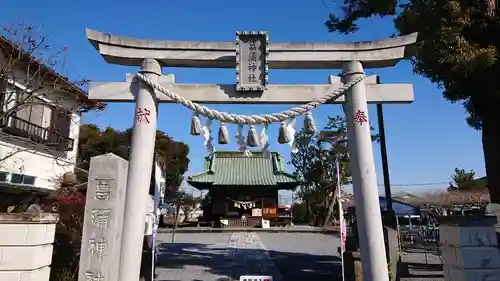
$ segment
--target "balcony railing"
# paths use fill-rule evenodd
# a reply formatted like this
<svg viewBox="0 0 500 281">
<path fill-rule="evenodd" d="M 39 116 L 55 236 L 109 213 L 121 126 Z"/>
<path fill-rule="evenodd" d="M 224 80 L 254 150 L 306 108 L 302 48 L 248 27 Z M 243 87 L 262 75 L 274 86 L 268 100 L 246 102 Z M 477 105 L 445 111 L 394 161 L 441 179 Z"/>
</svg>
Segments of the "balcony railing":
<svg viewBox="0 0 500 281">
<path fill-rule="evenodd" d="M 4 117 L 4 120 L 0 122 L 1 127 L 3 128 L 3 132 L 22 137 L 28 138 L 34 142 L 46 145 L 55 149 L 59 151 L 69 151 L 73 150 L 74 142 L 73 138 L 66 137 L 48 128 L 45 128 L 15 116 Z"/>
</svg>

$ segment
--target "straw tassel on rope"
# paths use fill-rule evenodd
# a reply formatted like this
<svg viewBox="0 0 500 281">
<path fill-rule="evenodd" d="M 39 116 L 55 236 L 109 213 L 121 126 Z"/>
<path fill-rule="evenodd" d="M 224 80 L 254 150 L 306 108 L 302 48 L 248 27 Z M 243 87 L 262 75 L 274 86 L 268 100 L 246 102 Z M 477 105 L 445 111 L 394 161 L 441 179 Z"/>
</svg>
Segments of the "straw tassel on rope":
<svg viewBox="0 0 500 281">
<path fill-rule="evenodd" d="M 215 148 L 212 142 L 213 141 L 212 132 L 212 120 L 210 119 L 208 119 L 206 123 L 201 129 L 203 136 L 205 139 L 205 145 L 209 154 L 212 154 L 215 150 Z"/>
<path fill-rule="evenodd" d="M 281 144 L 285 144 L 289 143 L 290 139 L 289 141 L 287 130 L 287 126 L 286 121 L 283 121 L 280 126 L 278 138 L 278 143 Z"/>
<path fill-rule="evenodd" d="M 194 113 L 192 119 L 191 118 L 191 123 L 190 134 L 194 136 L 200 136 L 202 133 L 202 127 L 200 119 L 197 113 Z"/>
<path fill-rule="evenodd" d="M 228 130 L 224 123 L 222 122 L 221 121 L 220 126 L 218 133 L 218 143 L 221 144 L 228 144 L 229 142 L 229 137 Z"/>
<path fill-rule="evenodd" d="M 296 119 L 294 118 L 292 118 L 288 124 L 286 128 L 286 132 L 289 140 L 288 144 L 290 145 L 292 154 L 293 153 L 297 153 L 298 149 L 297 150 L 297 145 L 295 139 L 295 134 L 296 132 L 294 128 L 294 123 L 295 125 Z"/>
<path fill-rule="evenodd" d="M 249 128 L 247 138 L 247 142 L 246 140 L 247 145 L 251 147 L 255 147 L 259 146 L 259 136 L 254 125 L 250 125 Z"/>
<path fill-rule="evenodd" d="M 236 134 L 236 142 L 239 146 L 239 150 L 246 156 L 250 156 L 251 154 L 247 147 L 246 141 L 244 136 L 243 135 L 243 124 L 239 124 L 238 127 Z"/>
<path fill-rule="evenodd" d="M 269 157 L 270 156 L 268 135 L 268 124 L 265 124 L 264 127 L 261 132 L 260 137 L 260 145 L 262 149 L 262 152 L 265 157 Z"/>
<path fill-rule="evenodd" d="M 255 124 L 265 124 L 281 122 L 278 139 L 279 144 L 291 144 L 293 153 L 296 149 L 294 142 L 295 132 L 293 125 L 295 122 L 295 117 L 305 114 L 304 125 L 304 131 L 309 134 L 316 132 L 316 126 L 311 114 L 309 111 L 322 105 L 329 101 L 338 99 L 344 95 L 346 91 L 364 79 L 364 75 L 348 83 L 342 84 L 333 91 L 329 91 L 319 98 L 302 105 L 294 107 L 278 113 L 259 115 L 240 115 L 214 110 L 201 105 L 176 94 L 145 76 L 138 72 L 136 76 L 143 82 L 176 102 L 185 106 L 194 112 L 191 122 L 190 134 L 196 136 L 203 135 L 206 141 L 207 149 L 213 151 L 210 123 L 206 126 L 202 126 L 198 114 L 204 116 L 211 120 L 216 120 L 222 122 L 238 124 L 237 138 L 237 142 L 241 149 L 246 154 L 250 154 L 247 146 L 258 147 L 260 139 L 255 129 Z M 227 129 L 222 123 L 219 132 L 219 143 L 224 144 L 229 143 Z M 251 124 L 246 141 L 244 136 L 242 136 L 242 129 L 244 124 Z"/>
<path fill-rule="evenodd" d="M 316 131 L 316 125 L 311 112 L 309 111 L 305 113 L 304 122 L 304 127 L 303 129 L 306 134 L 314 134 Z"/>
</svg>

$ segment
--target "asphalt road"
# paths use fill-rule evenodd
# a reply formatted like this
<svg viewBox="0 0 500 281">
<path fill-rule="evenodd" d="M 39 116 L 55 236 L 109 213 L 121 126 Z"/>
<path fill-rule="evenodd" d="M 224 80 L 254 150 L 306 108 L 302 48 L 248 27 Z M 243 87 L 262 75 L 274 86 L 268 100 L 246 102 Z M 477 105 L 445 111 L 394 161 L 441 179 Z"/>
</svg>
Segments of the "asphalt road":
<svg viewBox="0 0 500 281">
<path fill-rule="evenodd" d="M 340 243 L 339 238 L 333 235 L 314 233 L 253 233 L 238 232 L 234 233 L 179 233 L 175 235 L 175 242 L 171 243 L 172 233 L 163 233 L 158 236 L 160 252 L 159 263 L 156 270 L 156 281 L 196 281 L 239 280 L 240 275 L 273 275 L 273 281 L 287 281 L 312 280 L 316 281 L 329 280 L 341 280 L 340 275 L 341 268 L 337 253 L 337 248 Z"/>
</svg>

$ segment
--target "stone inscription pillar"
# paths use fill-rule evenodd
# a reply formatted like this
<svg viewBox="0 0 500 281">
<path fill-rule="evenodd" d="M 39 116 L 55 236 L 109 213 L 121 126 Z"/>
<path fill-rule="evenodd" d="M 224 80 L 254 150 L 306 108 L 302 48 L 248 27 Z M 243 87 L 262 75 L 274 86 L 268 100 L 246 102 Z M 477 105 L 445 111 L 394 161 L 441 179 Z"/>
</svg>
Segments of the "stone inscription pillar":
<svg viewBox="0 0 500 281">
<path fill-rule="evenodd" d="M 138 82 L 136 94 L 135 92 L 136 103 L 129 161 L 123 226 L 120 261 L 119 281 L 135 281 L 139 280 L 145 224 L 147 203 L 151 178 L 157 124 L 156 95 L 154 90 L 142 82 Z M 161 74 L 161 67 L 157 60 L 150 59 L 145 59 L 139 72 L 158 83 L 158 78 Z"/>
<path fill-rule="evenodd" d="M 388 281 L 388 268 L 386 256 L 379 198 L 378 193 L 373 153 L 366 94 L 365 82 L 363 81 L 350 88 L 346 95 L 345 113 L 347 118 L 348 126 L 348 148 L 351 159 L 349 165 L 352 175 L 353 186 L 355 199 L 356 213 L 364 280 L 373 281 Z M 363 68 L 360 62 L 354 61 L 345 64 L 343 70 L 343 79 L 345 83 L 352 81 L 364 74 Z"/>
<path fill-rule="evenodd" d="M 93 157 L 90 162 L 90 167 L 85 207 L 84 221 L 82 238 L 78 280 L 81 281 L 96 280 L 107 281 L 119 281 L 118 277 L 120 252 L 122 232 L 126 180 L 128 163 L 125 159 L 113 154 L 107 154 Z"/>
</svg>

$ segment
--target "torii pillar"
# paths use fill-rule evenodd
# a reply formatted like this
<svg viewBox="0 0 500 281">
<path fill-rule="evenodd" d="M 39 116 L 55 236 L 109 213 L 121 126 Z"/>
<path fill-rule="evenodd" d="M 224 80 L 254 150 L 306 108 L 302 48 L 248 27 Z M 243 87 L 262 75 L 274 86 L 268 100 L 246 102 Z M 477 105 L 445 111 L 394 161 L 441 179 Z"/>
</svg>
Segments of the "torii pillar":
<svg viewBox="0 0 500 281">
<path fill-rule="evenodd" d="M 243 104 L 301 104 L 316 100 L 333 89 L 331 84 L 340 79 L 330 75 L 330 84 L 320 85 L 270 85 L 261 93 L 243 95 L 237 91 L 235 85 L 207 84 L 176 84 L 172 76 L 160 76 L 159 67 L 235 68 L 237 63 L 235 54 L 236 42 L 187 42 L 143 40 L 115 36 L 87 29 L 87 37 L 108 63 L 142 67 L 141 71 L 171 91 L 193 102 L 212 104 L 238 103 Z M 378 85 L 376 76 L 371 76 L 351 88 L 345 96 L 330 103 L 346 103 L 345 109 L 348 122 L 348 146 L 351 157 L 350 168 L 353 180 L 364 280 L 375 281 L 385 281 L 389 280 L 371 137 L 367 103 L 411 103 L 413 99 L 413 87 L 408 84 L 398 84 Z M 144 211 L 149 188 L 156 127 L 155 102 L 173 103 L 172 100 L 146 86 L 141 82 L 135 84 L 131 76 L 124 82 L 90 83 L 89 99 L 107 102 L 132 102 L 137 101 L 127 186 L 121 254 L 120 281 L 135 281 L 139 278 L 144 220 Z M 356 80 L 360 75 L 364 75 L 363 67 L 372 68 L 392 66 L 407 56 L 405 47 L 416 42 L 417 33 L 385 40 L 344 44 L 330 43 L 269 43 L 268 68 L 293 69 L 321 69 L 342 68 L 344 82 Z"/>
</svg>

